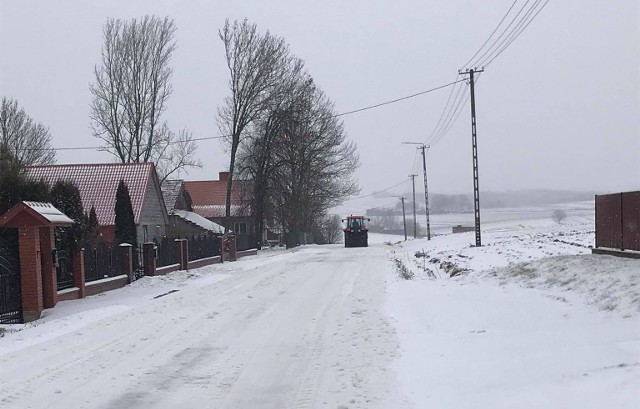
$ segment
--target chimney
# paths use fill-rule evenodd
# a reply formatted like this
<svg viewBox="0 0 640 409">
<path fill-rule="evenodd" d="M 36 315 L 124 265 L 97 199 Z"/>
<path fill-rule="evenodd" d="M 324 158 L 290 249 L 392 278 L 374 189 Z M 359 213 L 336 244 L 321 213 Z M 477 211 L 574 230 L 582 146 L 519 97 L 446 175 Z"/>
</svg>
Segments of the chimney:
<svg viewBox="0 0 640 409">
<path fill-rule="evenodd" d="M 227 181 L 229 176 L 229 172 L 219 172 L 219 181 Z"/>
</svg>

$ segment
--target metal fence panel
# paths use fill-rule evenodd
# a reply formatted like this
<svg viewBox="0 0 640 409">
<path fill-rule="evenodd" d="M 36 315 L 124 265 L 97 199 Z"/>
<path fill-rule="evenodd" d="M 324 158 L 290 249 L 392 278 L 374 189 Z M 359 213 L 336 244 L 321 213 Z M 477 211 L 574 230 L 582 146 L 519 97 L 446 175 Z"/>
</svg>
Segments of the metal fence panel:
<svg viewBox="0 0 640 409">
<path fill-rule="evenodd" d="M 74 286 L 73 266 L 73 261 L 71 251 L 61 249 L 56 251 L 57 255 L 56 276 L 57 274 L 57 290 L 59 291 L 65 289 L 70 288 Z"/>
<path fill-rule="evenodd" d="M 629 250 L 640 250 L 640 192 L 626 192 L 621 194 L 622 223 L 621 227 L 622 233 L 622 249 Z"/>
<path fill-rule="evenodd" d="M 204 235 L 202 236 L 196 236 L 188 238 L 188 255 L 189 261 L 193 261 L 201 259 L 220 255 L 220 240 L 218 236 L 210 235 Z"/>
<path fill-rule="evenodd" d="M 236 247 L 237 251 L 242 251 L 250 249 L 257 248 L 256 241 L 254 235 L 250 234 L 237 234 L 236 237 Z"/>
<path fill-rule="evenodd" d="M 0 324 L 5 324 L 22 323 L 22 314 L 20 276 L 19 256 L 17 246 L 11 243 L 4 246 L 0 239 Z"/>
<path fill-rule="evenodd" d="M 85 253 L 84 257 L 85 267 L 85 282 L 89 282 L 116 276 L 123 274 L 121 270 L 122 265 L 120 248 L 116 246 L 112 246 L 102 243 L 94 247 L 85 246 Z"/>
<path fill-rule="evenodd" d="M 179 264 L 179 251 L 178 244 L 174 238 L 169 238 L 165 236 L 157 244 L 156 255 L 157 263 L 157 267 L 162 267 L 174 264 Z"/>
<path fill-rule="evenodd" d="M 596 205 L 596 247 L 607 248 L 622 249 L 622 230 L 621 226 L 622 214 L 622 205 L 621 194 L 597 195 L 595 199 Z"/>
</svg>

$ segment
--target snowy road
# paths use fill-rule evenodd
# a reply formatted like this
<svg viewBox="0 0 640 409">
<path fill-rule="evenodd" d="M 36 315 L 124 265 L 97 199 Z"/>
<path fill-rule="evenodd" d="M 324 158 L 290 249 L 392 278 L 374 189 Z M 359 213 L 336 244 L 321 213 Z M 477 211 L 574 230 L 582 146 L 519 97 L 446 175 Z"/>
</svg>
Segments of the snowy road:
<svg viewBox="0 0 640 409">
<path fill-rule="evenodd" d="M 242 261 L 235 264 L 236 271 L 228 278 L 199 288 L 182 290 L 89 324 L 51 339 L 4 355 L 0 349 L 0 408 L 296 408 L 337 407 L 360 408 L 383 407 L 386 390 L 391 380 L 386 371 L 397 350 L 390 325 L 380 311 L 385 289 L 384 278 L 385 252 L 379 247 L 358 250 L 358 258 L 353 259 L 355 252 L 338 247 L 309 250 Z"/>
<path fill-rule="evenodd" d="M 82 408 L 95 409 L 155 408 L 393 409 L 504 408 L 637 408 L 640 397 L 640 261 L 588 254 L 594 228 L 576 217 L 563 225 L 537 220 L 501 226 L 484 233 L 484 247 L 470 247 L 473 233 L 437 236 L 432 239 L 380 244 L 395 237 L 372 235 L 372 247 L 344 249 L 340 246 L 306 246 L 289 252 L 261 252 L 260 256 L 160 277 L 147 277 L 124 288 L 81 300 L 60 303 L 34 325 L 12 326 L 0 341 L 0 409 Z M 398 263 L 414 274 L 413 280 L 399 279 Z M 453 265 L 465 272 L 449 279 L 444 266 Z"/>
</svg>

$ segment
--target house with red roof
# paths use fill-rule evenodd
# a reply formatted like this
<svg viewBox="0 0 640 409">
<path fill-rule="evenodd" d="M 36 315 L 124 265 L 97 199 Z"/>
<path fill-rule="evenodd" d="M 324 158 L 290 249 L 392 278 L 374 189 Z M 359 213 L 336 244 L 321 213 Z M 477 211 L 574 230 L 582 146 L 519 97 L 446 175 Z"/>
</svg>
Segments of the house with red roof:
<svg viewBox="0 0 640 409">
<path fill-rule="evenodd" d="M 72 182 L 78 187 L 84 211 L 88 213 L 92 207 L 95 209 L 103 240 L 111 243 L 115 237 L 115 211 L 116 193 L 119 182 L 123 180 L 127 185 L 131 199 L 138 236 L 138 243 L 150 242 L 155 239 L 159 240 L 166 234 L 166 230 L 169 219 L 163 197 L 158 176 L 153 163 L 109 163 L 105 164 L 77 164 L 34 166 L 26 167 L 26 176 L 30 179 L 43 181 L 51 186 L 60 180 Z"/>
<path fill-rule="evenodd" d="M 225 229 L 220 225 L 210 220 L 206 219 L 193 211 L 191 198 L 185 187 L 184 180 L 176 180 L 166 179 L 162 184 L 161 188 L 164 200 L 169 217 L 169 224 L 167 227 L 167 235 L 170 237 L 180 237 L 185 238 L 204 235 L 222 235 Z"/>
<path fill-rule="evenodd" d="M 219 172 L 219 180 L 191 181 L 185 181 L 184 186 L 191 199 L 193 212 L 220 225 L 225 225 L 226 199 L 227 185 L 229 172 Z M 237 237 L 238 248 L 241 249 L 249 244 L 254 245 L 252 238 L 255 234 L 255 224 L 251 214 L 249 194 L 251 186 L 251 181 L 245 180 L 234 180 L 232 187 L 231 202 L 231 215 L 232 229 Z"/>
</svg>

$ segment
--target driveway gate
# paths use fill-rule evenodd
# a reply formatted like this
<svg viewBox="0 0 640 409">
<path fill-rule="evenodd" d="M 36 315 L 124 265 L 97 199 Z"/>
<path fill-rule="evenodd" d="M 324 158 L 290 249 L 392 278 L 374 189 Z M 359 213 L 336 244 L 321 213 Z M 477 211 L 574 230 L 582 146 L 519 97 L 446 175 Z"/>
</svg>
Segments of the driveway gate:
<svg viewBox="0 0 640 409">
<path fill-rule="evenodd" d="M 4 247 L 0 247 L 0 324 L 22 323 L 23 317 L 22 317 L 21 294 L 19 257 L 17 253 L 17 247 L 12 246 Z"/>
</svg>

